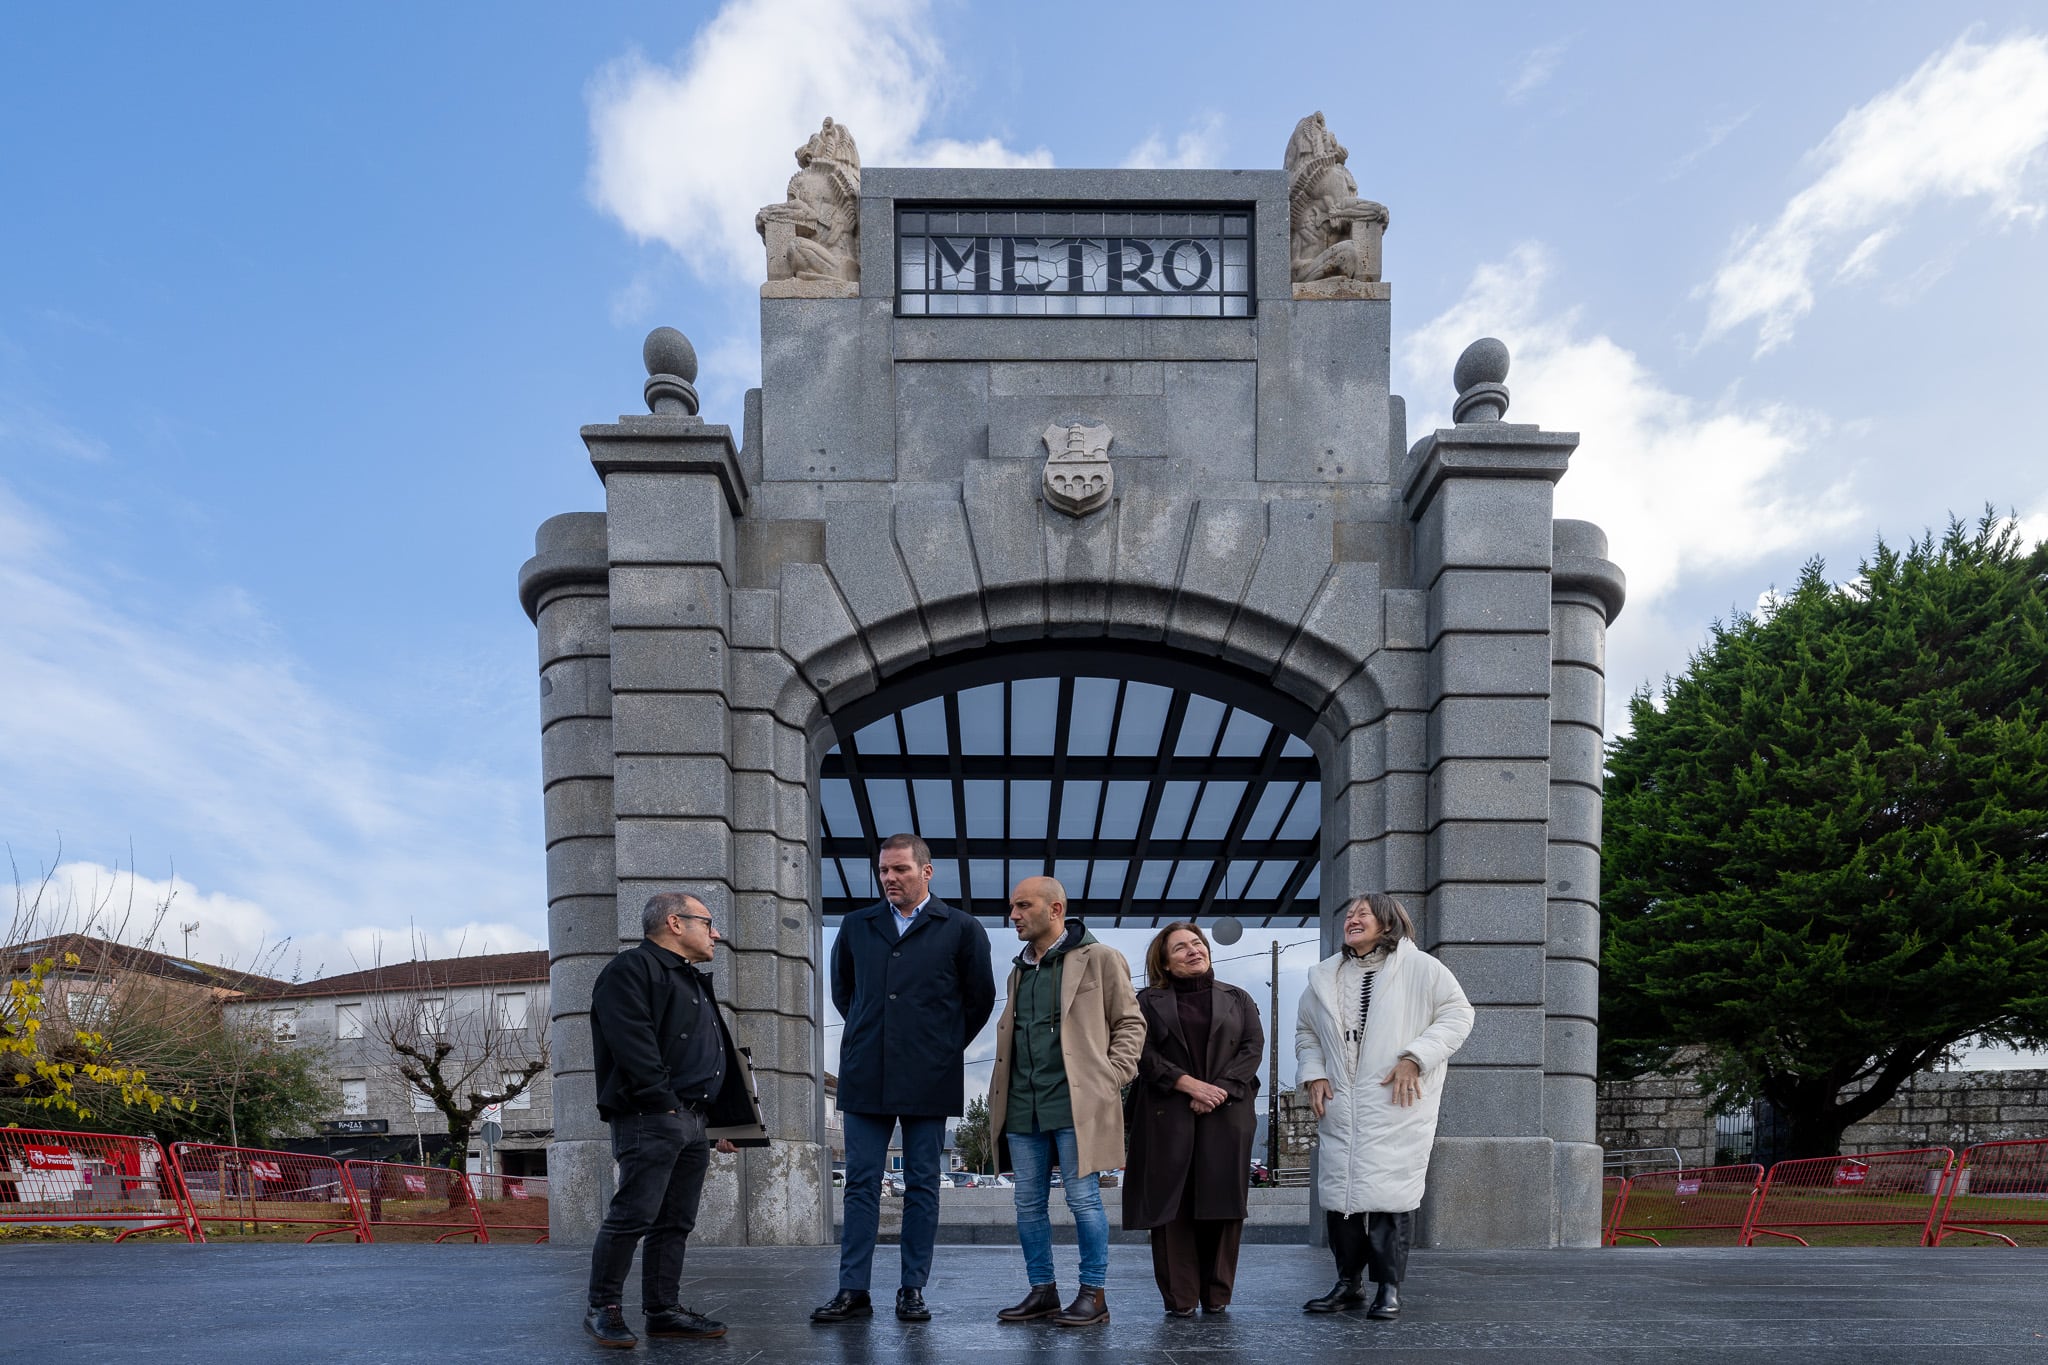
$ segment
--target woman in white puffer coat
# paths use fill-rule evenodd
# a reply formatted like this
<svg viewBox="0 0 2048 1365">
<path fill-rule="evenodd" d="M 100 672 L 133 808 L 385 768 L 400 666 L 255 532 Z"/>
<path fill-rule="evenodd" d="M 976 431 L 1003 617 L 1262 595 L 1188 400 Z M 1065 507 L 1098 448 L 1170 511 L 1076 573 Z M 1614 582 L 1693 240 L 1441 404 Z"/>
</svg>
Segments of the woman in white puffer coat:
<svg viewBox="0 0 2048 1365">
<path fill-rule="evenodd" d="M 1339 1275 L 1331 1293 L 1304 1304 L 1306 1312 L 1344 1311 L 1366 1305 L 1360 1278 L 1368 1272 L 1377 1287 L 1367 1316 L 1385 1320 L 1397 1316 L 1414 1210 L 1420 1206 L 1449 1058 L 1473 1028 L 1474 1012 L 1450 970 L 1415 946 L 1412 918 L 1396 897 L 1373 892 L 1346 906 L 1343 950 L 1315 965 L 1298 1007 L 1296 1038 L 1297 1079 L 1319 1120 L 1319 1194 Z"/>
</svg>

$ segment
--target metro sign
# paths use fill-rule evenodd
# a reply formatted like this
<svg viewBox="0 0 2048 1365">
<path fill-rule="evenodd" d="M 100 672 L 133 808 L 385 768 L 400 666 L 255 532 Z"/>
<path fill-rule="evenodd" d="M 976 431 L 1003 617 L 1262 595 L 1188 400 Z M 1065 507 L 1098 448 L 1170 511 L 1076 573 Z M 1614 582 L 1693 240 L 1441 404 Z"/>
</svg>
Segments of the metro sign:
<svg viewBox="0 0 2048 1365">
<path fill-rule="evenodd" d="M 1245 317 L 1251 314 L 1250 209 L 1208 205 L 1168 209 L 1137 209 L 1110 205 L 1084 209 L 1046 209 L 1024 206 L 899 208 L 897 236 L 899 312 L 905 315 L 1103 315 Z"/>
</svg>

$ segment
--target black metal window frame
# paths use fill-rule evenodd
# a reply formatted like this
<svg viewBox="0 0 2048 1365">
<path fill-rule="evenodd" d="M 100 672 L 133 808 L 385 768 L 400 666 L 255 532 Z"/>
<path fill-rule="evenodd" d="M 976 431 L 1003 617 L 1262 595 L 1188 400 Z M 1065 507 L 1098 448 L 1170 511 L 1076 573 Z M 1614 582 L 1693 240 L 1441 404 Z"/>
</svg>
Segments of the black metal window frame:
<svg viewBox="0 0 2048 1365">
<path fill-rule="evenodd" d="M 881 837 L 898 831 L 903 815 L 931 847 L 943 898 L 986 919 L 1002 919 L 1011 883 L 1018 874 L 1046 873 L 1067 879 L 1070 911 L 1097 924 L 1136 926 L 1231 915 L 1248 924 L 1311 926 L 1319 916 L 1321 793 L 1319 764 L 1305 742 L 1306 714 L 1260 704 L 1269 700 L 1178 668 L 1072 651 L 1025 666 L 1000 660 L 948 668 L 928 686 L 864 701 L 838 720 L 839 743 L 822 758 L 818 790 L 820 906 L 829 923 L 876 901 L 871 862 Z M 1031 741 L 1019 734 L 1019 687 L 1033 688 L 1036 706 L 1051 701 L 1052 731 Z M 1075 706 L 1085 690 L 1095 742 L 1073 744 Z M 1045 802 L 1019 825 L 1017 784 L 1036 784 Z M 990 727 L 988 689 L 999 689 L 1000 739 Z M 1109 829 L 1112 784 L 1121 788 L 1116 828 Z M 977 692 L 978 715 L 963 719 L 962 697 Z M 1083 796 L 1074 812 L 1062 808 L 1073 791 Z M 1065 875 L 1074 866 L 1086 870 L 1085 882 Z M 905 720 L 916 710 L 923 734 Z M 968 719 L 982 732 L 970 742 Z M 1135 723 L 1137 747 L 1125 741 Z"/>
<path fill-rule="evenodd" d="M 1003 202 L 923 201 L 896 203 L 894 221 L 895 312 L 898 317 L 1062 319 L 1116 317 L 1164 317 L 1235 321 L 1257 316 L 1256 209 L 1250 201 L 1122 202 Z M 1224 271 L 1241 268 L 1220 259 L 1213 263 L 1220 282 L 1216 291 L 1158 294 L 1135 291 L 1046 291 L 1001 289 L 941 290 L 929 287 L 929 275 L 913 287 L 905 277 L 905 242 L 912 237 L 926 242 L 923 261 L 935 260 L 930 244 L 935 238 L 995 240 L 1032 237 L 1061 242 L 1112 238 L 1133 241 L 1213 239 L 1243 246 L 1243 288 L 1223 288 Z M 929 304 L 934 298 L 1005 300 L 1095 300 L 1135 302 L 1150 298 L 1214 302 L 1215 311 L 1112 310 L 934 311 Z M 993 282 L 1001 267 L 989 259 L 981 261 L 980 276 Z M 906 299 L 922 300 L 921 306 L 906 307 Z M 1241 304 L 1242 312 L 1229 311 L 1233 303 Z"/>
</svg>

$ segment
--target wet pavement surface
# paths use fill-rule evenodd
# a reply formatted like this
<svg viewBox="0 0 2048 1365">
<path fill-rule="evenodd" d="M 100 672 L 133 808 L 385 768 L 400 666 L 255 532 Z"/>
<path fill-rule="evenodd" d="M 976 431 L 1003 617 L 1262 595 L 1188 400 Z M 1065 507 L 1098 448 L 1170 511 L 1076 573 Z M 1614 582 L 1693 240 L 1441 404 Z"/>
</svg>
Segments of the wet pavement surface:
<svg viewBox="0 0 2048 1365">
<path fill-rule="evenodd" d="M 1771 1353 L 1788 1362 L 2048 1360 L 2048 1252 L 2004 1249 L 1648 1249 L 1414 1253 L 1398 1322 L 1378 1324 L 1357 1313 L 1310 1317 L 1298 1307 L 1334 1279 L 1326 1252 L 1301 1246 L 1245 1246 L 1234 1307 L 1216 1318 L 1165 1319 L 1144 1247 L 1112 1247 L 1109 1325 L 1088 1329 L 996 1324 L 992 1315 L 1024 1293 L 1022 1258 L 1014 1248 L 941 1246 L 927 1295 L 934 1321 L 910 1326 L 893 1319 L 895 1249 L 878 1251 L 875 1319 L 836 1327 L 812 1326 L 807 1312 L 835 1292 L 835 1249 L 693 1249 L 682 1294 L 688 1306 L 727 1322 L 730 1334 L 715 1342 L 644 1340 L 634 1353 L 598 1349 L 580 1331 L 586 1254 L 552 1246 L 151 1245 L 0 1245 L 0 1360 L 192 1362 L 196 1365 L 286 1362 L 696 1360 L 745 1365 L 791 1362 L 1120 1362 L 1323 1361 L 1361 1358 L 1512 1361 L 1752 1361 Z M 1063 1294 L 1074 1292 L 1072 1247 L 1057 1253 Z M 629 1326 L 640 1329 L 636 1266 L 626 1306 Z"/>
</svg>

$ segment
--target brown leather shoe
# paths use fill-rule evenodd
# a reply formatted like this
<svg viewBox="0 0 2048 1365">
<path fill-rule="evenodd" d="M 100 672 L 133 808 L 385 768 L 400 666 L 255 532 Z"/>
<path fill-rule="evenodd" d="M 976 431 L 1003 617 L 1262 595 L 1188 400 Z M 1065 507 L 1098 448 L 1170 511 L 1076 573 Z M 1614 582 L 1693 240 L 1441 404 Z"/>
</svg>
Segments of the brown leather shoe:
<svg viewBox="0 0 2048 1365">
<path fill-rule="evenodd" d="M 1072 1303 L 1053 1317 L 1053 1324 L 1064 1327 L 1094 1326 L 1107 1323 L 1110 1318 L 1104 1288 L 1082 1285 Z"/>
<path fill-rule="evenodd" d="M 1056 1284 L 1033 1285 L 1024 1300 L 1013 1306 L 999 1311 L 997 1315 L 999 1322 L 1022 1322 L 1055 1315 L 1060 1311 L 1060 1303 Z"/>
</svg>

